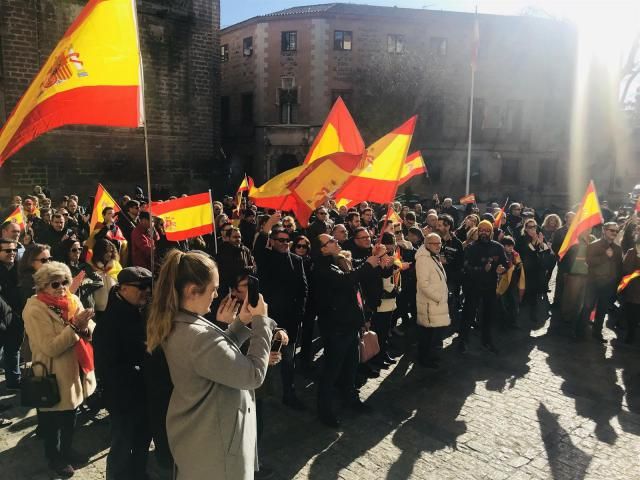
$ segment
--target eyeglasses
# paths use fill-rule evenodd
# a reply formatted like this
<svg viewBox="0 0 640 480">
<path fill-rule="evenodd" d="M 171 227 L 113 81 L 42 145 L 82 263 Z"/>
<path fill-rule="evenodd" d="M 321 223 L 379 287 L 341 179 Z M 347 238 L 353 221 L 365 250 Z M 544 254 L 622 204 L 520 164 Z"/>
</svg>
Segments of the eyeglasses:
<svg viewBox="0 0 640 480">
<path fill-rule="evenodd" d="M 129 285 L 136 288 L 141 291 L 144 290 L 151 289 L 152 287 L 150 283 L 142 284 L 128 283 L 126 284 L 121 284 L 124 285 Z"/>
<path fill-rule="evenodd" d="M 327 215 L 327 212 L 317 212 L 316 216 L 317 215 L 323 215 L 321 216 Z"/>
<path fill-rule="evenodd" d="M 12 248 L 7 248 L 9 249 L 4 249 L 0 250 L 3 252 L 12 253 L 17 253 L 18 251 L 18 249 L 16 248 L 10 249 Z"/>
<path fill-rule="evenodd" d="M 337 243 L 337 241 L 334 237 L 330 237 L 327 241 L 321 244 L 320 247 L 322 248 L 326 246 L 331 243 Z"/>
<path fill-rule="evenodd" d="M 35 261 L 38 261 L 42 263 L 43 264 L 50 262 L 52 260 L 51 257 L 45 257 L 41 258 L 37 258 L 33 260 Z"/>
<path fill-rule="evenodd" d="M 69 213 L 62 213 L 63 216 L 68 217 L 69 215 Z"/>
<path fill-rule="evenodd" d="M 273 240 L 281 243 L 285 243 L 289 242 L 289 238 L 274 238 Z"/>
<path fill-rule="evenodd" d="M 441 242 L 427 242 L 428 245 L 436 245 L 440 246 L 442 245 Z"/>
<path fill-rule="evenodd" d="M 67 287 L 70 283 L 70 281 L 66 279 L 62 281 L 55 281 L 50 283 L 50 285 L 53 289 L 57 289 L 61 287 Z"/>
<path fill-rule="evenodd" d="M 283 227 L 286 228 L 291 228 L 294 226 L 291 224 L 285 223 L 287 224 L 283 224 Z"/>
<path fill-rule="evenodd" d="M 616 229 L 607 228 L 606 231 L 608 231 L 614 233 L 619 233 L 620 230 Z"/>
<path fill-rule="evenodd" d="M 371 237 L 368 235 L 366 236 L 354 237 L 355 240 L 361 240 L 366 239 L 370 240 Z"/>
<path fill-rule="evenodd" d="M 72 248 L 71 247 L 70 252 L 75 253 L 77 253 L 81 251 L 81 249 L 77 248 Z"/>
<path fill-rule="evenodd" d="M 530 225 L 526 226 L 526 229 L 534 229 L 538 226 L 534 225 Z"/>
<path fill-rule="evenodd" d="M 298 244 L 294 247 L 297 249 L 309 249 L 309 246 L 305 244 Z"/>
</svg>

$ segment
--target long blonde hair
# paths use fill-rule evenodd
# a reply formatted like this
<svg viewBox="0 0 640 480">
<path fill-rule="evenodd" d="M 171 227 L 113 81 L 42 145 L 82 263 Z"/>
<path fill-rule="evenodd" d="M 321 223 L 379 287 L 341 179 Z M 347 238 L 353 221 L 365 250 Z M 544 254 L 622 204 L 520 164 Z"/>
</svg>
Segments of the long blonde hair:
<svg viewBox="0 0 640 480">
<path fill-rule="evenodd" d="M 186 253 L 173 249 L 166 254 L 158 279 L 155 284 L 153 298 L 147 323 L 147 350 L 152 353 L 171 333 L 173 319 L 180 308 L 180 300 L 184 287 L 188 284 L 195 284 L 199 292 L 204 292 L 207 287 L 217 275 L 217 266 L 214 260 L 204 252 L 194 251 Z"/>
</svg>

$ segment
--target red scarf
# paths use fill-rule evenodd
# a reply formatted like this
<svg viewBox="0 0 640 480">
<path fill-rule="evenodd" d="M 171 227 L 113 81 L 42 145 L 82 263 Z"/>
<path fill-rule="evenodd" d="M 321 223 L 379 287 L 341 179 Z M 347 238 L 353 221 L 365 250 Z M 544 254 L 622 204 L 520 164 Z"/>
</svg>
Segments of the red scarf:
<svg viewBox="0 0 640 480">
<path fill-rule="evenodd" d="M 69 292 L 63 297 L 54 296 L 41 292 L 37 294 L 37 298 L 44 303 L 62 318 L 65 323 L 71 324 L 77 310 L 75 302 L 71 301 L 71 295 Z M 80 336 L 80 340 L 74 345 L 75 354 L 82 371 L 85 375 L 94 370 L 94 356 L 92 344 Z"/>
</svg>

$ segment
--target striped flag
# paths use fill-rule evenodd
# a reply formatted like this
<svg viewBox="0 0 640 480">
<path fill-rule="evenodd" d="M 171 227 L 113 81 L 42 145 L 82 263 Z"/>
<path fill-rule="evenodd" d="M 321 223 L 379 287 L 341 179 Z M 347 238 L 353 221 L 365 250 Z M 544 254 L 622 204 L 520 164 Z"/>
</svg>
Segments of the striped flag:
<svg viewBox="0 0 640 480">
<path fill-rule="evenodd" d="M 623 277 L 617 288 L 617 293 L 619 294 L 629 285 L 631 281 L 637 278 L 640 278 L 640 269 L 639 269 Z"/>
<path fill-rule="evenodd" d="M 213 214 L 210 194 L 206 192 L 199 194 L 193 195 L 163 202 L 153 202 L 151 210 L 153 215 L 163 219 L 166 238 L 171 241 L 181 241 L 201 235 L 209 234 L 213 232 Z"/>
<path fill-rule="evenodd" d="M 558 253 L 559 259 L 562 259 L 570 247 L 578 243 L 579 236 L 584 232 L 590 230 L 594 227 L 603 223 L 603 218 L 601 212 L 600 206 L 595 188 L 594 182 L 591 180 L 576 214 L 572 221 L 567 233 Z"/>
<path fill-rule="evenodd" d="M 26 227 L 24 214 L 21 206 L 18 205 L 14 211 L 5 219 L 5 222 L 12 222 L 17 223 L 22 231 L 24 231 Z"/>
<path fill-rule="evenodd" d="M 476 202 L 475 194 L 471 192 L 471 194 L 464 196 L 459 199 L 459 203 L 462 205 L 471 204 L 475 204 Z"/>
<path fill-rule="evenodd" d="M 97 224 L 104 222 L 103 211 L 106 207 L 114 208 L 114 212 L 119 212 L 120 208 L 112 197 L 99 182 L 95 197 L 90 223 L 89 233 L 91 234 L 94 230 Z"/>
</svg>

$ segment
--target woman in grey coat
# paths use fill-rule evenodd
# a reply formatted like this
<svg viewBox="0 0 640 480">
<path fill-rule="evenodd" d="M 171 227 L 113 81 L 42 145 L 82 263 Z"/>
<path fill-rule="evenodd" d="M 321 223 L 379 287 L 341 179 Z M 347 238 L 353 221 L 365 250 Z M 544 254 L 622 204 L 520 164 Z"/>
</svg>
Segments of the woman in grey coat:
<svg viewBox="0 0 640 480">
<path fill-rule="evenodd" d="M 222 479 L 233 480 L 252 479 L 256 465 L 256 426 L 254 390 L 262 385 L 267 370 L 273 331 L 276 325 L 267 315 L 267 307 L 261 296 L 258 305 L 254 309 L 245 302 L 235 320 L 236 301 L 229 297 L 219 311 L 218 319 L 231 321 L 225 332 L 203 318 L 217 294 L 219 278 L 215 262 L 203 252 L 181 252 L 173 249 L 166 256 L 156 286 L 147 326 L 147 347 L 150 352 L 160 345 L 165 353 L 174 387 L 166 419 L 169 444 L 176 463 L 179 479 L 195 480 Z M 240 346 L 250 338 L 250 343 L 246 356 L 240 350 Z"/>
</svg>

